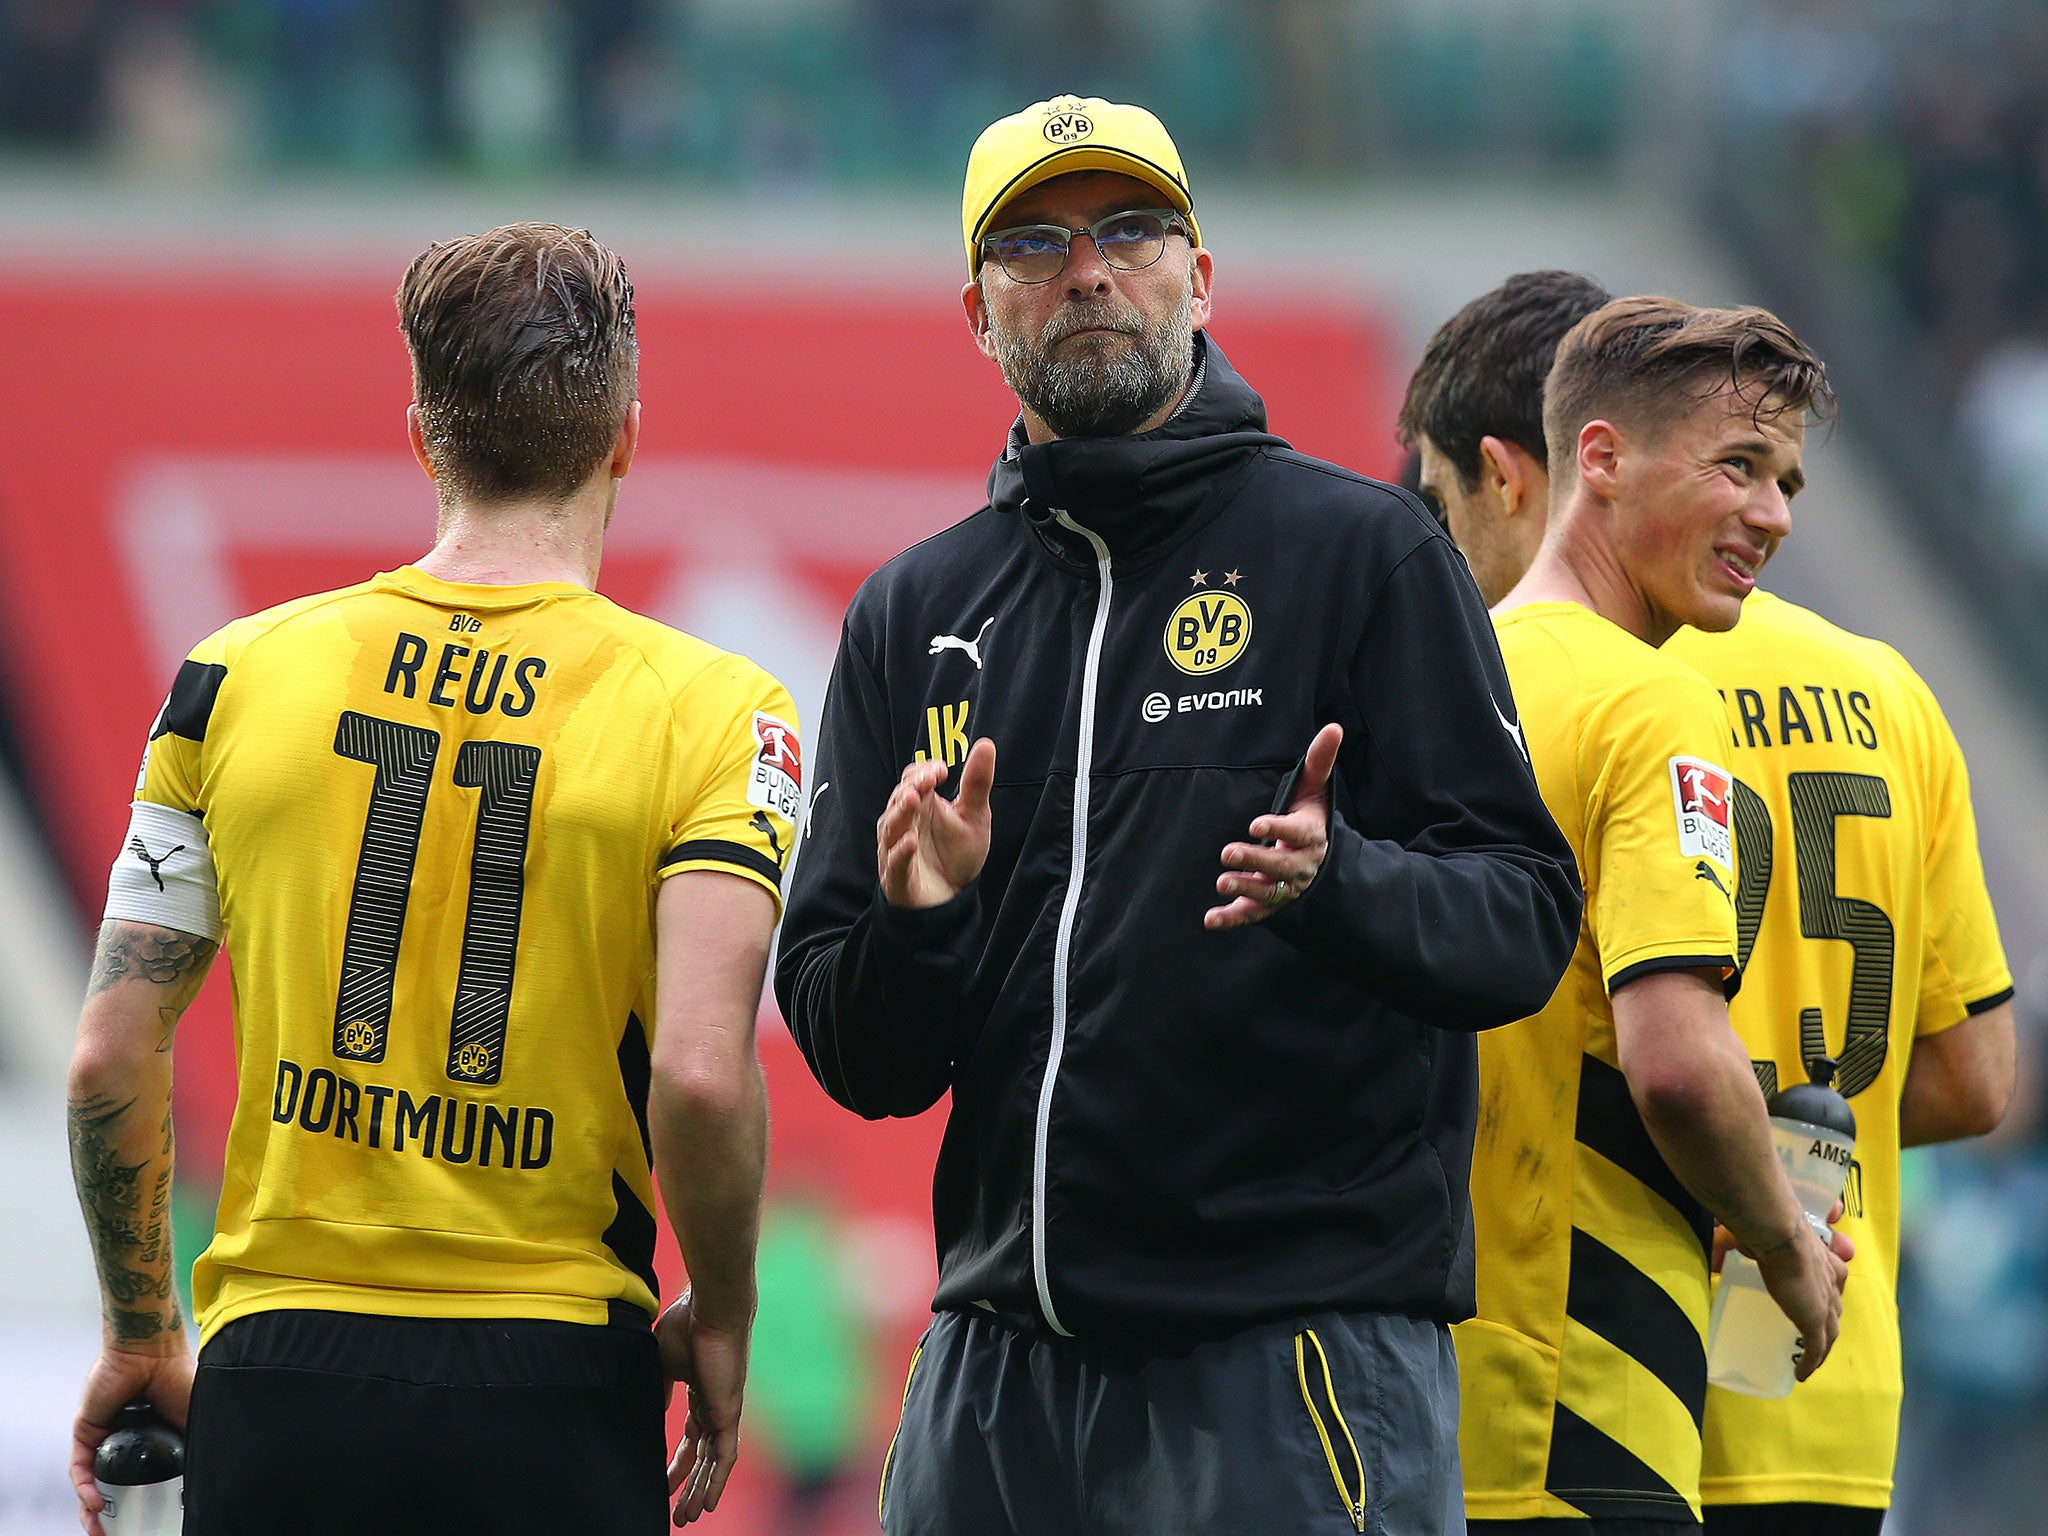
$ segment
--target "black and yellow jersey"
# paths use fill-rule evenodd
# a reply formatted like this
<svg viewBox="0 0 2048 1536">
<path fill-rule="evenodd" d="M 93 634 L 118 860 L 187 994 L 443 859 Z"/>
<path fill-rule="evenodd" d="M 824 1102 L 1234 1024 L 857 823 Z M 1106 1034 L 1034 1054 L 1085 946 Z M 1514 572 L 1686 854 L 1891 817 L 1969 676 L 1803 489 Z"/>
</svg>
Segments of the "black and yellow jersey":
<svg viewBox="0 0 2048 1536">
<path fill-rule="evenodd" d="M 1461 1443 L 1468 1515 L 1475 1520 L 1576 1516 L 1697 1519 L 1710 1221 L 1655 1151 L 1619 1067 L 1610 993 L 1656 970 L 1701 967 L 1734 977 L 1736 933 L 1725 735 L 1713 691 L 1698 674 L 1579 604 L 1541 601 L 1498 613 L 1496 626 L 1540 790 L 1578 858 L 1587 900 L 1572 966 L 1540 1015 L 1480 1036 L 1480 1109 L 1472 1172 L 1478 1315 L 1455 1329 L 1461 1372 Z"/>
<path fill-rule="evenodd" d="M 511 1316 L 601 1323 L 615 1300 L 654 1310 L 654 1208 L 646 1118 L 655 975 L 654 908 L 659 882 L 680 870 L 722 870 L 777 893 L 797 814 L 799 755 L 789 695 L 759 667 L 568 584 L 453 585 L 409 567 L 237 621 L 200 643 L 182 668 L 145 757 L 137 798 L 150 818 L 185 812 L 210 848 L 232 981 L 239 1079 L 215 1237 L 194 1268 L 194 1298 L 203 1338 L 238 1315 L 281 1306 L 443 1317 Z"/>
<path fill-rule="evenodd" d="M 1857 1140 L 1841 1227 L 1855 1241 L 1838 1340 L 1824 1367 L 1782 1401 L 1709 1391 L 1702 1490 L 1707 1503 L 1813 1502 L 1879 1508 L 1889 1504 L 1902 1387 L 1896 1297 L 1899 1207 L 1900 1099 L 1914 1043 L 2010 996 L 2012 987 L 1983 878 L 1963 756 L 1936 701 L 1920 677 L 1888 646 L 1844 631 L 1809 611 L 1760 591 L 1746 602 L 1738 628 L 1722 636 L 1684 631 L 1666 648 L 1700 669 L 1722 693 L 1737 777 L 1735 820 L 1741 865 L 1735 900 L 1745 987 L 1730 1012 L 1766 1086 L 1806 1080 L 1806 1061 L 1825 1054 L 1841 1062 L 1836 1083 L 1856 1112 Z"/>
</svg>

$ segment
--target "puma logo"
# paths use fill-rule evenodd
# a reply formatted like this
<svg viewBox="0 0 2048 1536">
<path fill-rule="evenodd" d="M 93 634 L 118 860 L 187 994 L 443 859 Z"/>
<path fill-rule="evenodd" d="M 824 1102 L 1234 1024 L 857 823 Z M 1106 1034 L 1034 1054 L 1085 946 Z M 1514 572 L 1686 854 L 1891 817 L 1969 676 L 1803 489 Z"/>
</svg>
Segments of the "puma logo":
<svg viewBox="0 0 2048 1536">
<path fill-rule="evenodd" d="M 1525 760 L 1529 760 L 1529 752 L 1520 726 L 1508 718 L 1495 701 L 1490 699 L 1496 717 Z"/>
<path fill-rule="evenodd" d="M 128 846 L 148 867 L 160 890 L 165 890 L 166 886 L 160 871 L 160 866 L 177 853 L 184 850 L 186 845 L 177 845 L 159 857 L 152 857 L 139 836 L 131 836 Z"/>
<path fill-rule="evenodd" d="M 1724 896 L 1732 901 L 1732 897 L 1717 871 L 1706 860 L 1702 859 L 1695 862 L 1696 879 L 1705 880 L 1714 885 Z"/>
<path fill-rule="evenodd" d="M 772 823 L 764 811 L 757 811 L 752 818 L 751 825 L 760 830 L 769 842 L 777 864 L 781 866 L 785 860 L 785 852 L 780 844 Z"/>
<path fill-rule="evenodd" d="M 993 615 L 983 623 L 972 642 L 952 635 L 936 635 L 930 639 L 928 655 L 937 655 L 948 649 L 960 650 L 972 659 L 978 670 L 982 669 L 983 661 L 980 650 L 980 641 L 993 622 Z"/>
</svg>

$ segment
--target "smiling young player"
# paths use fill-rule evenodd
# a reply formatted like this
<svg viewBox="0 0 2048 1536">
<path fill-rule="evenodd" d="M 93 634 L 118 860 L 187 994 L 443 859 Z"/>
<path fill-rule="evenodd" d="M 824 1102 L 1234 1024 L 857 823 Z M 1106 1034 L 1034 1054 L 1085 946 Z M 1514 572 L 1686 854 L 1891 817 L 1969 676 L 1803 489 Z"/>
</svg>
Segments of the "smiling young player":
<svg viewBox="0 0 2048 1536">
<path fill-rule="evenodd" d="M 1608 1536 L 1697 1525 L 1711 1215 L 1758 1258 L 1773 1293 L 1807 1338 L 1806 1374 L 1823 1361 L 1836 1330 L 1847 1243 L 1832 1252 L 1809 1228 L 1771 1147 L 1761 1094 L 1726 1011 L 1737 968 L 1729 775 L 1719 701 L 1701 676 L 1656 649 L 1682 625 L 1730 628 L 1764 561 L 1789 529 L 1788 499 L 1799 489 L 1804 417 L 1827 399 L 1819 361 L 1772 315 L 1641 298 L 1614 301 L 1580 319 L 1560 344 L 1542 411 L 1550 473 L 1548 522 L 1529 568 L 1495 611 L 1539 786 L 1577 853 L 1588 897 L 1573 967 L 1540 1015 L 1481 1039 L 1481 1121 L 1472 1174 L 1478 1242 L 1478 1319 L 1459 1328 L 1467 1509 L 1477 1531 L 1556 1531 L 1586 1525 Z"/>
</svg>

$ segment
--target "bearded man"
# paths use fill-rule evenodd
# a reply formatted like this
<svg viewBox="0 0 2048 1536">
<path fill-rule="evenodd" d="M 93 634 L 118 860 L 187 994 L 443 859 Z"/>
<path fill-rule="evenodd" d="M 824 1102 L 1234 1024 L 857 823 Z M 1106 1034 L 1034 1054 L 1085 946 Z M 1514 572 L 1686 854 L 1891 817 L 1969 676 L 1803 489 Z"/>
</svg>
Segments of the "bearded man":
<svg viewBox="0 0 2048 1536">
<path fill-rule="evenodd" d="M 1460 1531 L 1456 1373 L 1446 1325 L 1474 1308 L 1468 1174 L 1476 1111 L 1475 1034 L 1540 1009 L 1570 957 L 1582 902 L 1571 855 L 1537 793 L 1489 620 L 1459 556 L 1413 496 L 1290 450 L 1267 430 L 1262 403 L 1207 337 L 1212 279 L 1177 150 L 1156 117 L 1138 107 L 1062 96 L 994 123 L 974 146 L 965 180 L 966 318 L 1022 408 L 979 512 L 877 571 L 851 604 L 826 705 L 811 825 L 799 854 L 776 984 L 786 1018 L 827 1092 L 867 1118 L 917 1115 L 952 1094 L 933 1197 L 941 1278 L 880 1496 L 888 1536 L 1052 1532 Z"/>
</svg>

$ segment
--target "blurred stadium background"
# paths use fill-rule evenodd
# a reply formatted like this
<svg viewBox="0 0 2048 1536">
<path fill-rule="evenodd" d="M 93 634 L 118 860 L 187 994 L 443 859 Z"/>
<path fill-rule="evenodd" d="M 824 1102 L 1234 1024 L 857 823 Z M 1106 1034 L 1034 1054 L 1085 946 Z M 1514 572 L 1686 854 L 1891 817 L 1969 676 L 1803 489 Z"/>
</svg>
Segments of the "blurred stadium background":
<svg viewBox="0 0 2048 1536">
<path fill-rule="evenodd" d="M 1615 288 L 1776 306 L 1830 359 L 1845 403 L 1772 584 L 1902 648 L 1936 686 L 1964 743 L 2024 1022 L 2022 1098 L 1990 1143 L 1909 1156 L 1908 1404 L 1894 1532 L 1917 1536 L 2048 1531 L 2048 1168 L 2037 1073 L 2048 957 L 2048 11 L 2020 0 L 311 0 L 307 0 L 0 0 L 0 1243 L 0 1536 L 75 1529 L 62 1468 L 66 1426 L 97 1329 L 89 1264 L 64 1161 L 60 1082 L 88 947 L 142 739 L 178 657 L 225 617 L 402 562 L 430 542 L 432 502 L 401 437 L 409 379 L 389 300 L 405 261 L 429 240 L 529 216 L 587 226 L 627 257 L 641 293 L 646 447 L 625 490 L 602 585 L 618 599 L 753 655 L 787 679 L 813 720 L 845 599 L 875 563 L 973 508 L 1010 411 L 959 320 L 958 175 L 973 134 L 989 119 L 1059 90 L 1139 100 L 1159 110 L 1182 145 L 1219 269 L 1217 335 L 1297 445 L 1383 476 L 1399 470 L 1391 419 L 1419 344 L 1453 308 L 1515 269 L 1569 265 Z M 775 1164 L 747 1457 L 716 1527 L 731 1536 L 872 1530 L 874 1478 L 933 1276 L 926 1189 L 940 1118 L 869 1127 L 836 1110 L 814 1089 L 769 1001 L 762 1034 L 775 1108 Z M 180 1034 L 181 1252 L 206 1241 L 232 1076 L 224 983 L 216 979 Z"/>
</svg>

